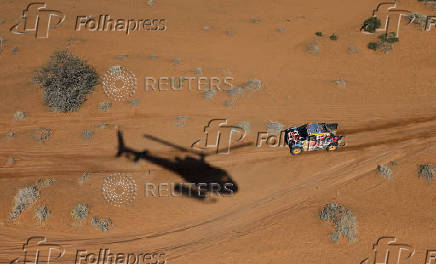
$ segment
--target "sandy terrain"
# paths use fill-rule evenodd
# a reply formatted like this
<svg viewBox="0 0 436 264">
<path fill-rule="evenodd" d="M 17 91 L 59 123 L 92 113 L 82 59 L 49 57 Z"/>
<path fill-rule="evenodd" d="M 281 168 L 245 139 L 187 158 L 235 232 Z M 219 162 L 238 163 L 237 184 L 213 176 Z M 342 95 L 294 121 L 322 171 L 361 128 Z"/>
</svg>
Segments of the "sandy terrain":
<svg viewBox="0 0 436 264">
<path fill-rule="evenodd" d="M 244 1 L 156 0 L 151 7 L 145 1 L 46 1 L 47 7 L 64 12 L 66 19 L 58 28 L 50 30 L 48 39 L 36 39 L 33 34 L 16 35 L 9 32 L 28 2 L 2 0 L 0 34 L 5 39 L 3 51 L 0 55 L 0 95 L 3 102 L 0 106 L 0 263 L 7 263 L 23 255 L 22 246 L 30 236 L 45 236 L 48 242 L 62 245 L 66 249 L 61 263 L 73 263 L 79 248 L 93 252 L 107 248 L 114 252 L 131 253 L 164 252 L 168 263 L 357 263 L 373 255 L 372 246 L 382 236 L 394 236 L 398 243 L 410 244 L 416 251 L 409 263 L 425 263 L 426 250 L 435 249 L 435 182 L 428 184 L 417 176 L 417 165 L 435 163 L 436 147 L 436 73 L 436 27 L 428 32 L 419 30 L 413 25 L 401 25 L 400 43 L 394 43 L 394 51 L 387 55 L 367 49 L 367 44 L 377 38 L 359 32 L 361 24 L 377 5 L 378 1 Z M 240 188 L 232 197 L 216 197 L 203 201 L 187 197 L 145 197 L 144 185 L 149 181 L 156 184 L 184 182 L 180 176 L 145 160 L 134 162 L 124 157 L 115 158 L 117 148 L 116 125 L 123 131 L 126 145 L 139 151 L 146 149 L 156 155 L 170 159 L 192 155 L 143 137 L 148 134 L 187 148 L 202 135 L 203 127 L 213 118 L 227 119 L 230 125 L 245 121 L 252 125 L 243 142 L 255 143 L 258 131 L 266 131 L 268 121 L 276 121 L 288 126 L 320 121 L 340 123 L 340 133 L 346 136 L 347 147 L 335 153 L 315 152 L 292 157 L 287 148 L 246 146 L 234 150 L 228 155 L 213 155 L 206 157 L 207 162 L 228 172 Z M 53 113 L 42 102 L 41 89 L 31 82 L 33 71 L 44 63 L 54 50 L 68 48 L 94 66 L 101 77 L 112 65 L 123 65 L 137 75 L 138 89 L 132 99 L 138 99 L 137 107 L 125 102 L 111 101 L 98 85 L 77 113 Z M 219 90 L 212 99 L 203 98 L 201 91 L 144 91 L 145 77 L 198 76 L 192 71 L 199 67 L 203 69 L 203 76 L 232 77 L 235 86 L 253 79 L 261 80 L 264 88 L 253 92 L 245 92 L 238 98 Z M 166 18 L 167 30 L 159 32 L 133 32 L 127 36 L 122 32 L 74 31 L 77 16 L 96 16 L 107 13 L 116 18 Z M 319 210 L 328 202 L 337 202 L 352 210 L 358 221 L 358 242 L 352 243 L 343 238 L 335 244 L 328 237 L 335 227 L 319 219 Z M 113 173 L 128 173 L 137 183 L 136 199 L 128 206 L 114 207 L 103 199 L 101 188 L 105 177 Z M 50 177 L 57 179 L 51 186 L 41 189 L 40 198 L 14 221 L 7 221 L 18 189 Z M 71 209 L 80 202 L 90 204 L 90 216 L 83 223 L 76 223 L 70 215 Z M 102 232 L 91 224 L 91 216 L 110 217 L 113 225 L 109 232 Z M 403 8 L 434 15 L 432 8 L 414 0 L 400 1 Z M 387 180 L 376 173 L 377 165 L 395 161 L 392 180 Z M 34 140 L 35 128 L 48 127 L 54 132 L 45 144 Z M 43 204 L 53 212 L 43 224 L 34 219 L 34 209 Z M 313 55 L 306 51 L 306 45 L 318 40 L 319 54 Z M 110 100 L 113 106 L 106 112 L 98 111 L 98 103 Z M 86 140 L 82 139 L 83 129 L 94 130 L 93 138 Z M 26 112 L 25 120 L 14 121 L 15 111 Z M 177 116 L 189 117 L 183 126 L 177 125 Z M 79 180 L 84 172 L 89 172 L 90 178 L 80 185 Z M 352 45 L 358 49 L 358 54 L 349 54 L 348 49 Z M 339 37 L 335 42 L 328 38 L 333 32 Z M 341 79 L 346 81 L 346 87 L 334 84 Z M 14 137 L 3 136 L 10 131 L 16 132 Z M 226 100 L 233 100 L 233 107 L 226 106 Z M 324 32 L 324 37 L 315 36 L 316 31 Z M 101 123 L 110 124 L 105 128 L 98 128 Z M 251 18 L 259 18 L 259 23 L 252 23 Z M 171 63 L 176 58 L 180 58 L 180 64 Z"/>
</svg>

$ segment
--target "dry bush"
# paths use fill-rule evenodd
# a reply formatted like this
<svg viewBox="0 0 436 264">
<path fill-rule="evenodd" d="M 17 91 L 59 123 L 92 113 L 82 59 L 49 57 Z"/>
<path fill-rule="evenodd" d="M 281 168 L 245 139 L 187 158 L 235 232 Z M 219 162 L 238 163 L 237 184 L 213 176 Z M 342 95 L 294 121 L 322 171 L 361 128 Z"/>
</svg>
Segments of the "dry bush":
<svg viewBox="0 0 436 264">
<path fill-rule="evenodd" d="M 418 174 L 419 177 L 421 178 L 425 178 L 427 182 L 427 183 L 431 183 L 431 181 L 434 175 L 434 167 L 430 165 L 419 165 Z"/>
<path fill-rule="evenodd" d="M 27 208 L 32 204 L 38 200 L 40 196 L 40 193 L 38 189 L 35 185 L 31 185 L 33 186 L 30 186 L 19 189 L 17 193 L 14 198 L 14 205 L 9 217 L 9 221 L 11 221 L 15 219 Z"/>
<path fill-rule="evenodd" d="M 391 179 L 392 177 L 392 175 L 393 171 L 386 165 L 378 165 L 377 168 L 377 173 L 384 177 L 386 179 Z"/>
<path fill-rule="evenodd" d="M 80 58 L 74 55 L 67 50 L 63 50 L 54 52 L 46 64 L 35 71 L 34 81 L 43 88 L 43 93 L 44 103 L 52 109 L 52 110 L 62 112 L 69 112 L 78 111 L 83 102 L 86 100 L 86 94 L 90 93 L 98 83 L 98 75 L 93 67 L 89 65 Z"/>
<path fill-rule="evenodd" d="M 111 226 L 112 226 L 112 222 L 110 218 L 105 219 L 101 219 L 97 217 L 93 217 L 91 221 L 91 224 L 99 228 L 100 228 L 100 230 L 104 232 L 108 232 Z"/>
<path fill-rule="evenodd" d="M 47 207 L 46 205 L 43 205 L 41 206 L 35 210 L 35 218 L 39 220 L 40 222 L 44 222 L 51 213 L 51 212 Z"/>
<path fill-rule="evenodd" d="M 79 203 L 72 209 L 71 214 L 74 219 L 78 221 L 80 221 L 84 220 L 88 217 L 89 211 L 89 207 L 87 204 Z"/>
<path fill-rule="evenodd" d="M 341 237 L 342 236 L 346 237 L 349 241 L 353 242 L 357 242 L 357 234 L 356 230 L 357 224 L 355 216 L 353 216 L 352 212 L 348 209 L 342 206 L 335 203 L 329 203 L 321 210 L 320 215 L 320 219 L 324 221 L 329 221 L 333 223 L 335 227 L 336 231 L 330 234 L 330 238 L 335 242 L 338 242 Z"/>
</svg>

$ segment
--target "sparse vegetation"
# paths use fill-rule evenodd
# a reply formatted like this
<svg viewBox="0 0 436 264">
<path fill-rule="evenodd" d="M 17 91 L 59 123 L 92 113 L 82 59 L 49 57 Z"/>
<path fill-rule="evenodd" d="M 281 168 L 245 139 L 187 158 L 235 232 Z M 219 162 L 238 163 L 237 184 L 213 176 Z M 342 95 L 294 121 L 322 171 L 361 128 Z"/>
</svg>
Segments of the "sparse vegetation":
<svg viewBox="0 0 436 264">
<path fill-rule="evenodd" d="M 105 219 L 101 219 L 97 217 L 93 217 L 91 221 L 91 224 L 99 228 L 100 228 L 100 230 L 104 232 L 108 232 L 111 226 L 112 226 L 112 222 L 110 218 Z"/>
<path fill-rule="evenodd" d="M 338 38 L 338 37 L 334 32 L 331 36 L 330 34 L 330 38 L 329 36 L 330 40 L 337 40 Z"/>
<path fill-rule="evenodd" d="M 393 50 L 393 43 L 400 41 L 394 32 L 391 32 L 387 34 L 382 34 L 378 36 L 379 41 L 377 42 L 371 42 L 368 44 L 368 48 L 377 51 L 381 51 L 385 53 L 387 53 L 392 50 Z"/>
<path fill-rule="evenodd" d="M 35 185 L 39 188 L 44 188 L 50 186 L 57 181 L 56 180 L 55 178 L 48 178 L 44 180 L 42 179 L 38 179 L 35 183 Z"/>
<path fill-rule="evenodd" d="M 24 120 L 26 117 L 26 113 L 25 113 L 21 111 L 18 111 L 14 113 L 14 119 L 17 121 Z"/>
<path fill-rule="evenodd" d="M 335 242 L 338 242 L 342 236 L 346 237 L 349 241 L 353 242 L 357 242 L 357 234 L 356 230 L 357 224 L 356 219 L 353 215 L 351 211 L 343 206 L 335 203 L 329 203 L 321 210 L 320 215 L 320 219 L 324 221 L 329 221 L 333 223 L 336 231 L 330 234 L 330 238 Z"/>
<path fill-rule="evenodd" d="M 195 75 L 196 74 L 202 74 L 203 73 L 203 69 L 200 67 L 197 68 L 193 70 L 195 71 L 193 71 Z"/>
<path fill-rule="evenodd" d="M 51 213 L 51 212 L 47 207 L 46 205 L 43 205 L 41 206 L 35 210 L 35 218 L 39 220 L 40 222 L 44 222 Z"/>
<path fill-rule="evenodd" d="M 112 103 L 107 101 L 103 101 L 105 102 L 100 102 L 98 105 L 98 109 L 103 112 L 106 112 L 112 107 Z"/>
<path fill-rule="evenodd" d="M 33 186 L 30 186 L 19 189 L 17 193 L 14 198 L 14 205 L 12 211 L 9 216 L 9 221 L 15 220 L 22 212 L 32 204 L 39 199 L 40 195 L 40 193 L 38 189 L 35 185 L 31 185 Z"/>
<path fill-rule="evenodd" d="M 180 64 L 181 63 L 181 59 L 179 58 L 174 58 L 172 61 L 173 64 L 176 65 Z"/>
<path fill-rule="evenodd" d="M 390 180 L 392 177 L 393 171 L 386 165 L 378 165 L 377 168 L 377 173 L 386 179 Z"/>
<path fill-rule="evenodd" d="M 88 179 L 89 179 L 90 176 L 88 172 L 84 172 L 80 178 L 79 181 L 80 184 L 82 184 Z"/>
<path fill-rule="evenodd" d="M 280 134 L 283 129 L 284 129 L 284 125 L 278 122 L 270 121 L 267 124 L 267 130 L 268 134 Z"/>
<path fill-rule="evenodd" d="M 33 130 L 32 136 L 33 140 L 38 141 L 43 144 L 45 144 L 53 133 L 52 134 L 52 130 L 50 128 L 46 128 L 42 127 L 41 128 L 37 128 Z"/>
<path fill-rule="evenodd" d="M 86 129 L 82 131 L 82 139 L 84 140 L 88 140 L 92 138 L 94 134 L 94 131 L 89 129 Z"/>
<path fill-rule="evenodd" d="M 349 46 L 348 51 L 350 54 L 357 54 L 358 53 L 358 49 L 354 46 Z"/>
<path fill-rule="evenodd" d="M 333 81 L 335 84 L 344 88 L 347 86 L 347 82 L 346 81 L 342 79 L 337 79 L 339 80 L 335 80 Z"/>
<path fill-rule="evenodd" d="M 426 179 L 427 183 L 431 183 L 431 181 L 434 175 L 434 169 L 436 168 L 431 165 L 426 164 L 424 165 L 419 165 L 418 174 L 419 177 L 422 178 Z"/>
<path fill-rule="evenodd" d="M 316 32 L 315 35 L 321 37 L 323 36 L 323 33 L 321 32 Z"/>
<path fill-rule="evenodd" d="M 381 20 L 376 17 L 371 17 L 367 19 L 366 19 L 363 24 L 361 29 L 362 29 L 367 32 L 371 33 L 375 33 L 377 28 L 378 29 L 381 25 Z"/>
<path fill-rule="evenodd" d="M 215 95 L 218 92 L 215 90 L 204 90 L 202 94 L 203 98 L 208 99 L 212 99 Z"/>
<path fill-rule="evenodd" d="M 318 55 L 320 51 L 320 50 L 319 46 L 318 41 L 314 41 L 312 42 L 307 44 L 306 47 L 306 51 L 307 51 L 313 55 Z"/>
<path fill-rule="evenodd" d="M 98 75 L 93 67 L 92 67 L 80 58 L 74 55 L 67 50 L 56 51 L 51 57 L 49 61 L 35 72 L 34 81 L 43 88 L 43 99 L 45 104 L 55 111 L 64 112 L 69 112 L 78 111 L 80 107 L 86 99 L 86 95 L 94 90 L 94 86 L 98 84 Z"/>
<path fill-rule="evenodd" d="M 71 214 L 74 219 L 78 221 L 80 221 L 84 220 L 88 217 L 89 211 L 89 207 L 88 205 L 83 203 L 79 203 L 72 209 Z"/>
</svg>

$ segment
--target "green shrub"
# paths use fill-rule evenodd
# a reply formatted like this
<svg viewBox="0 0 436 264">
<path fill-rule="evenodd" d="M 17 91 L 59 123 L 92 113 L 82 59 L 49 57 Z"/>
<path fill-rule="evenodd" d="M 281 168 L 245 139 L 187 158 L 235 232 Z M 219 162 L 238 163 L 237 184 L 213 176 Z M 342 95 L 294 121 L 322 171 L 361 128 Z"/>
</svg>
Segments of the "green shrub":
<svg viewBox="0 0 436 264">
<path fill-rule="evenodd" d="M 338 38 L 338 37 L 334 32 L 329 38 L 332 40 L 337 40 Z"/>
<path fill-rule="evenodd" d="M 381 20 L 376 17 L 371 17 L 367 19 L 366 19 L 363 24 L 361 29 L 362 29 L 365 31 L 372 33 L 376 32 L 376 29 L 380 27 L 381 25 Z"/>
<path fill-rule="evenodd" d="M 80 58 L 74 55 L 67 50 L 60 50 L 62 51 L 57 51 L 51 56 L 49 61 L 35 72 L 34 81 L 43 88 L 43 95 L 44 103 L 52 109 L 52 110 L 62 112 L 69 112 L 78 111 L 83 102 L 86 100 L 86 94 L 90 93 L 98 83 L 98 75 L 93 67 L 87 64 Z"/>
</svg>

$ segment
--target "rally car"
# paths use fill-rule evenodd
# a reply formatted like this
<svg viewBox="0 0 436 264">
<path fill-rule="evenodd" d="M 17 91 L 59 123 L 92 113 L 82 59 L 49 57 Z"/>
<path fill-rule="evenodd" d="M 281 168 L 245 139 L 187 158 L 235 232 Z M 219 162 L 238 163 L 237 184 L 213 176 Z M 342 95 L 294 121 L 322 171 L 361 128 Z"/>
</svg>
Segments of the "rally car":
<svg viewBox="0 0 436 264">
<path fill-rule="evenodd" d="M 343 142 L 343 136 L 337 136 L 336 132 L 338 125 L 337 123 L 310 123 L 297 127 L 291 127 L 285 130 L 284 138 L 286 143 L 289 147 L 292 155 L 298 155 L 305 151 L 314 151 L 324 149 L 328 151 L 332 151 L 337 150 L 338 147 L 345 146 L 345 142 Z"/>
</svg>

